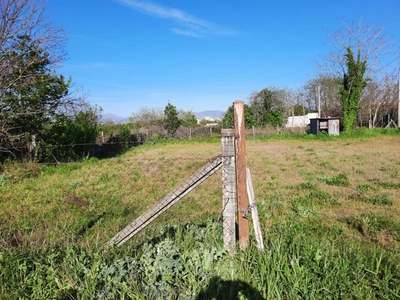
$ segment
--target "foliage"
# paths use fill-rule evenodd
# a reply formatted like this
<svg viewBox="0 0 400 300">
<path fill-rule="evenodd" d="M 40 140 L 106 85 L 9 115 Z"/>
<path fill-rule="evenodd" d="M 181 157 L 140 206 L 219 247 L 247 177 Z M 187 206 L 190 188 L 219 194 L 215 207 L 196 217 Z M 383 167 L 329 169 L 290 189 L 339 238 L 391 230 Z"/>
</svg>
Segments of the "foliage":
<svg viewBox="0 0 400 300">
<path fill-rule="evenodd" d="M 38 161 L 46 162 L 50 161 L 63 162 L 78 160 L 87 157 L 91 154 L 92 146 L 96 141 L 98 133 L 98 115 L 94 109 L 90 109 L 87 111 L 81 111 L 73 118 L 69 118 L 64 115 L 58 116 L 55 119 L 56 122 L 48 127 L 43 134 L 42 140 L 39 144 L 38 157 L 37 156 Z"/>
<path fill-rule="evenodd" d="M 341 137 L 340 138 L 346 139 L 365 137 L 365 138 L 370 137 L 378 137 L 388 135 L 392 135 L 397 136 L 400 132 L 399 128 L 377 128 L 369 129 L 365 127 L 360 127 L 349 132 L 345 132 L 339 136 Z"/>
<path fill-rule="evenodd" d="M 387 64 L 386 61 L 395 61 L 398 55 L 400 46 L 397 39 L 387 34 L 387 26 L 374 23 L 369 23 L 363 18 L 348 21 L 343 19 L 338 20 L 342 26 L 335 30 L 330 32 L 326 31 L 328 39 L 327 44 L 331 45 L 331 51 L 326 55 L 322 55 L 320 60 L 317 65 L 321 71 L 321 75 L 316 78 L 318 82 L 320 77 L 325 77 L 335 79 L 343 78 L 343 74 L 348 67 L 349 61 L 349 48 L 354 52 L 354 56 L 358 56 L 360 70 L 365 67 L 365 75 L 370 81 L 364 90 L 360 99 L 353 98 L 358 103 L 346 104 L 350 107 L 344 109 L 340 109 L 341 103 L 343 103 L 343 95 L 341 91 L 340 95 L 340 102 L 336 94 L 340 90 L 335 87 L 338 84 L 343 85 L 342 79 L 330 85 L 335 94 L 330 93 L 328 98 L 324 97 L 327 91 L 324 83 L 320 82 L 321 90 L 321 95 L 322 115 L 329 116 L 340 116 L 336 113 L 346 111 L 345 122 L 345 130 L 351 129 L 353 122 L 352 118 L 353 113 L 348 114 L 357 104 L 359 109 L 358 120 L 360 126 L 385 126 L 388 124 L 379 116 L 385 114 L 390 114 L 391 118 L 395 118 L 396 99 L 397 75 L 397 65 L 391 63 Z M 328 104 L 328 111 L 325 111 L 325 104 Z M 311 102 L 318 97 L 310 97 Z M 312 89 L 314 94 L 316 90 L 315 87 Z M 347 100 L 352 97 L 344 96 Z M 365 63 L 364 67 L 361 66 Z"/>
<path fill-rule="evenodd" d="M 13 180 L 13 175 L 6 172 L 4 172 L 0 174 L 0 187 L 12 184 Z"/>
<path fill-rule="evenodd" d="M 368 80 L 363 77 L 366 71 L 367 61 L 365 60 L 361 60 L 361 54 L 359 50 L 355 61 L 354 55 L 352 49 L 348 46 L 346 55 L 347 61 L 347 72 L 343 76 L 343 85 L 340 90 L 343 113 L 342 121 L 345 132 L 350 131 L 355 123 L 359 106 L 358 104 L 363 90 L 367 84 Z"/>
<path fill-rule="evenodd" d="M 286 110 L 286 105 L 292 100 L 289 100 L 295 96 L 290 91 L 285 89 L 270 88 L 266 88 L 258 92 L 255 92 L 250 96 L 249 103 L 245 105 L 244 109 L 245 125 L 246 128 L 250 128 L 254 126 L 264 127 L 268 125 L 276 127 L 277 126 L 282 126 L 286 121 L 285 119 L 287 115 L 285 112 Z M 222 123 L 224 128 L 233 128 L 233 106 L 230 106 L 224 116 Z"/>
<path fill-rule="evenodd" d="M 4 59 L 14 63 L 10 72 L 6 78 L 7 83 L 2 82 L 10 87 L 3 94 L 2 100 L 0 103 L 0 109 L 3 126 L 9 130 L 7 131 L 9 144 L 16 143 L 19 139 L 22 144 L 27 142 L 25 138 L 39 133 L 45 125 L 50 123 L 52 119 L 57 115 L 60 107 L 66 104 L 65 97 L 71 84 L 71 80 L 66 81 L 62 75 L 59 76 L 51 72 L 48 68 L 50 64 L 49 58 L 49 54 L 45 52 L 32 40 L 30 36 L 18 36 L 14 50 L 4 55 Z M 15 137 L 19 137 L 16 141 Z"/>
<path fill-rule="evenodd" d="M 324 74 L 333 74 L 334 77 L 341 77 L 347 63 L 343 58 L 348 52 L 348 48 L 356 49 L 360 56 L 360 61 L 366 61 L 368 65 L 367 72 L 367 76 L 376 79 L 391 73 L 398 68 L 395 64 L 386 64 L 384 58 L 391 59 L 398 56 L 399 48 L 398 39 L 388 35 L 386 31 L 387 27 L 384 25 L 373 23 L 368 23 L 363 17 L 349 22 L 343 19 L 338 20 L 343 27 L 331 32 L 325 31 L 329 39 L 328 44 L 332 45 L 332 51 L 327 55 L 322 56 L 322 60 L 318 63 L 318 67 L 322 70 Z"/>
<path fill-rule="evenodd" d="M 28 0 L 3 0 L 0 6 L 0 22 L 1 20 L 0 35 L 0 72 L 3 76 L 0 82 L 0 98 L 3 98 L 5 93 L 16 88 L 29 85 L 32 79 L 32 77 L 40 66 L 46 66 L 53 71 L 58 64 L 65 59 L 65 54 L 64 50 L 65 34 L 61 29 L 54 26 L 46 19 L 45 11 L 46 9 L 45 2 L 40 0 L 36 1 Z"/>
<path fill-rule="evenodd" d="M 178 112 L 179 116 L 180 121 L 181 119 L 181 124 L 184 126 L 188 127 L 192 127 L 197 125 L 197 119 L 194 113 L 190 111 L 183 111 L 181 110 Z"/>
<path fill-rule="evenodd" d="M 395 257 L 381 248 L 352 240 L 334 225 L 328 228 L 314 219 L 305 222 L 290 221 L 272 226 L 264 235 L 266 249 L 262 252 L 251 246 L 232 257 L 220 246 L 215 247 L 209 238 L 217 228 L 219 235 L 221 227 L 208 222 L 203 225 L 193 225 L 165 228 L 156 239 L 148 240 L 128 248 L 111 250 L 105 253 L 98 247 L 68 245 L 64 247 L 50 246 L 37 249 L 30 247 L 9 249 L 2 251 L 0 259 L 1 272 L 0 295 L 2 299 L 165 299 L 253 299 L 300 298 L 315 299 L 392 298 L 400 292 L 398 262 Z M 362 219 L 349 220 L 347 224 L 357 226 L 356 222 L 361 222 L 371 236 L 379 237 L 379 220 L 383 217 L 362 216 Z"/>
<path fill-rule="evenodd" d="M 246 104 L 244 104 L 244 112 L 245 126 L 246 128 L 250 128 L 255 125 L 256 125 L 256 121 L 254 117 L 250 106 Z M 223 128 L 233 128 L 234 126 L 234 115 L 233 106 L 230 106 L 227 111 L 224 115 L 222 122 Z"/>
<path fill-rule="evenodd" d="M 54 26 L 46 17 L 46 1 L 18 0 L 3 0 L 0 5 L 0 62 L 0 72 L 2 76 L 0 84 L 0 159 L 4 160 L 10 157 L 22 159 L 35 159 L 35 145 L 45 135 L 49 134 L 49 128 L 58 121 L 62 123 L 81 111 L 85 112 L 88 105 L 82 97 L 76 95 L 71 79 L 66 79 L 63 75 L 57 74 L 57 69 L 65 58 L 65 34 L 63 30 Z M 74 139 L 63 142 L 67 144 L 75 143 Z M 54 144 L 53 140 L 48 142 Z"/>
<path fill-rule="evenodd" d="M 319 179 L 320 181 L 329 185 L 344 186 L 348 186 L 350 185 L 348 177 L 346 174 L 340 173 L 340 174 L 329 177 L 320 177 Z"/>
<path fill-rule="evenodd" d="M 164 110 L 165 119 L 164 120 L 164 127 L 167 131 L 170 136 L 174 136 L 177 130 L 181 124 L 181 121 L 178 117 L 178 113 L 175 106 L 174 106 L 170 103 L 168 103 Z"/>
<path fill-rule="evenodd" d="M 281 90 L 265 88 L 265 89 L 253 94 L 250 99 L 249 103 L 254 117 L 256 121 L 258 126 L 263 126 L 267 125 L 276 126 L 281 126 L 284 124 L 285 108 L 285 91 Z"/>
<path fill-rule="evenodd" d="M 125 151 L 129 149 L 129 143 L 131 139 L 131 128 L 129 124 L 123 124 L 121 126 L 119 134 L 123 141 L 123 151 Z"/>
<path fill-rule="evenodd" d="M 293 109 L 295 117 L 296 116 L 302 116 L 307 114 L 311 112 L 309 109 L 304 106 L 300 104 L 295 104 L 297 105 L 294 105 Z"/>
<path fill-rule="evenodd" d="M 19 157 L 26 148 L 29 135 L 36 134 L 54 113 L 56 104 L 69 86 L 70 82 L 52 72 L 55 68 L 56 64 L 62 61 L 64 57 L 62 49 L 64 37 L 63 32 L 46 21 L 44 14 L 45 6 L 43 1 L 19 0 L 3 0 L 0 6 L 0 72 L 2 76 L 0 82 L 0 151 Z"/>
<path fill-rule="evenodd" d="M 159 232 L 162 237 L 158 240 L 149 240 L 140 245 L 136 245 L 134 249 L 125 249 L 102 253 L 102 248 L 90 247 L 77 247 L 73 245 L 62 247 L 53 246 L 36 249 L 29 247 L 22 249 L 11 249 L 1 252 L 0 260 L 2 284 L 0 284 L 0 295 L 2 299 L 12 299 L 16 296 L 22 299 L 58 299 L 68 297 L 72 297 L 80 299 L 114 299 L 117 295 L 135 299 L 145 295 L 160 298 L 168 298 L 172 295 L 180 295 L 185 299 L 192 299 L 200 288 L 209 274 L 217 271 L 217 265 L 225 258 L 226 250 L 222 248 L 219 240 L 218 247 L 213 246 L 213 233 L 221 228 L 220 223 L 210 222 L 203 226 L 188 224 L 184 227 L 166 227 Z"/>
<path fill-rule="evenodd" d="M 147 131 L 155 128 L 160 127 L 160 129 L 157 133 L 161 137 L 165 135 L 164 131 L 161 127 L 167 130 L 169 136 L 171 137 L 175 136 L 176 131 L 179 127 L 178 124 L 190 128 L 197 127 L 197 119 L 194 113 L 190 111 L 177 110 L 174 106 L 169 103 L 165 109 L 167 109 L 168 107 L 169 119 L 166 115 L 164 110 L 160 108 L 154 108 L 142 107 L 138 112 L 134 113 L 129 117 L 129 122 L 133 125 L 133 129 L 137 132 L 135 133 L 143 132 L 141 129 L 145 128 Z M 104 126 L 108 133 L 111 126 Z M 114 130 L 113 135 L 116 131 L 120 130 Z M 173 111 L 169 109 L 173 107 Z M 175 115 L 177 118 L 176 120 Z"/>
<path fill-rule="evenodd" d="M 384 194 L 378 194 L 380 195 L 375 195 L 370 197 L 366 197 L 362 199 L 363 202 L 370 203 L 374 205 L 392 205 L 393 203 L 394 202 L 390 199 L 389 199 L 388 195 Z"/>
</svg>

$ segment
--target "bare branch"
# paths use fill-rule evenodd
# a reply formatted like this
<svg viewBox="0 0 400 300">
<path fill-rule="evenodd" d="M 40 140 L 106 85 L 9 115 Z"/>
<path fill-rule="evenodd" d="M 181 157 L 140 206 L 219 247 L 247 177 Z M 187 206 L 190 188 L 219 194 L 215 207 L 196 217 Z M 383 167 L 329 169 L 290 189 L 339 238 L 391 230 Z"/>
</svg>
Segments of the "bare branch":
<svg viewBox="0 0 400 300">
<path fill-rule="evenodd" d="M 382 67 L 382 60 L 386 57 L 392 57 L 398 54 L 399 50 L 398 40 L 386 35 L 384 26 L 373 24 L 375 23 L 366 23 L 364 19 L 347 23 L 344 19 L 340 20 L 344 28 L 338 30 L 333 32 L 325 31 L 329 39 L 328 43 L 333 49 L 327 56 L 321 56 L 321 60 L 317 65 L 320 70 L 329 75 L 341 77 L 345 71 L 346 63 L 346 50 L 349 46 L 355 53 L 361 53 L 361 61 L 367 60 L 367 77 L 371 78 L 381 75 Z"/>
</svg>

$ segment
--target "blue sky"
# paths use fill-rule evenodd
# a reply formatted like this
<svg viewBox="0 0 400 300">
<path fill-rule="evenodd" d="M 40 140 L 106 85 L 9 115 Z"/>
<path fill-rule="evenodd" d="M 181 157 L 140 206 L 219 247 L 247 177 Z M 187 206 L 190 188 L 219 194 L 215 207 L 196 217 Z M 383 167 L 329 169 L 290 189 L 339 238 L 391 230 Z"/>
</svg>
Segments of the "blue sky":
<svg viewBox="0 0 400 300">
<path fill-rule="evenodd" d="M 142 107 L 164 108 L 169 101 L 179 109 L 197 112 L 208 110 L 226 111 L 235 99 L 247 101 L 252 91 L 257 91 L 266 87 L 299 88 L 316 73 L 315 61 L 329 52 L 328 39 L 324 30 L 333 31 L 342 28 L 339 18 L 349 22 L 363 18 L 366 22 L 386 26 L 386 33 L 400 39 L 400 0 L 281 0 L 277 1 L 259 0 L 240 1 L 236 0 L 166 0 L 162 1 L 132 0 L 51 0 L 48 4 L 52 22 L 63 27 L 68 35 L 67 51 L 68 58 L 59 72 L 66 76 L 71 76 L 76 85 L 81 86 L 88 95 L 87 100 L 93 105 L 101 106 L 105 112 L 127 117 Z"/>
</svg>

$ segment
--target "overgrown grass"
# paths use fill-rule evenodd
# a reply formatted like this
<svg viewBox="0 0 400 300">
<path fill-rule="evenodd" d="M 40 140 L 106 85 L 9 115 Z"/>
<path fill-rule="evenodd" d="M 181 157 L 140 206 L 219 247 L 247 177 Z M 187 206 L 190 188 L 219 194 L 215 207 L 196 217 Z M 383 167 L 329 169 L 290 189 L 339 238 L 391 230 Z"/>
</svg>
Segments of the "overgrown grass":
<svg viewBox="0 0 400 300">
<path fill-rule="evenodd" d="M 319 135 L 310 134 L 306 132 L 302 133 L 296 132 L 284 131 L 281 133 L 262 134 L 256 136 L 257 139 L 266 140 L 289 140 L 293 139 L 298 140 L 342 140 L 358 138 L 373 138 L 385 136 L 396 136 L 400 134 L 400 129 L 396 128 L 379 128 L 369 129 L 365 127 L 360 127 L 348 132 L 341 132 L 339 136 L 332 136 L 323 131 L 321 131 Z M 250 136 L 250 131 L 248 132 L 249 136 Z"/>
<path fill-rule="evenodd" d="M 347 175 L 345 174 L 340 173 L 340 174 L 328 177 L 322 177 L 318 178 L 319 180 L 320 181 L 329 185 L 344 186 L 348 186 L 350 185 L 349 180 Z"/>
<path fill-rule="evenodd" d="M 263 253 L 252 246 L 232 257 L 221 245 L 221 224 L 212 220 L 200 225 L 189 224 L 163 228 L 149 237 L 121 248 L 103 252 L 101 247 L 79 247 L 72 245 L 63 247 L 47 246 L 36 249 L 28 248 L 13 248 L 3 251 L 1 257 L 2 283 L 0 293 L 2 299 L 179 299 L 276 299 L 280 298 L 289 299 L 297 298 L 308 299 L 394 299 L 400 295 L 400 279 L 399 257 L 371 243 L 350 240 L 338 226 L 326 227 L 315 218 L 308 221 L 289 221 L 272 226 L 264 232 L 266 249 Z"/>
<path fill-rule="evenodd" d="M 265 246 L 264 253 L 255 248 L 251 232 L 251 246 L 232 255 L 222 248 L 221 199 L 221 172 L 217 173 L 160 217 L 149 227 L 120 248 L 104 250 L 103 245 L 115 234 L 179 184 L 208 160 L 221 152 L 220 139 L 173 141 L 163 141 L 137 147 L 118 157 L 106 160 L 89 160 L 82 163 L 57 166 L 5 165 L 0 180 L 0 299 L 364 299 L 400 299 L 400 203 L 396 167 L 400 165 L 399 138 L 391 132 L 376 136 L 344 137 L 314 137 L 249 140 L 247 144 L 247 163 L 251 170 Z"/>
</svg>

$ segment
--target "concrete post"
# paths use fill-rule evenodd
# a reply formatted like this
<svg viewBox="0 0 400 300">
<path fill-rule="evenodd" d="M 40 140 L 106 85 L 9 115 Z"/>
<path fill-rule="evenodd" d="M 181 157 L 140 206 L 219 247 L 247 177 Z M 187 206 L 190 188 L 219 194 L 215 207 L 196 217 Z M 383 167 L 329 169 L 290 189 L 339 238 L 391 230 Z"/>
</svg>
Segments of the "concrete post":
<svg viewBox="0 0 400 300">
<path fill-rule="evenodd" d="M 236 213 L 237 209 L 236 204 L 235 165 L 235 159 L 234 136 L 234 129 L 222 129 L 222 181 L 223 203 L 222 211 L 223 225 L 223 240 L 225 248 L 230 251 L 234 249 L 236 245 Z"/>
</svg>

